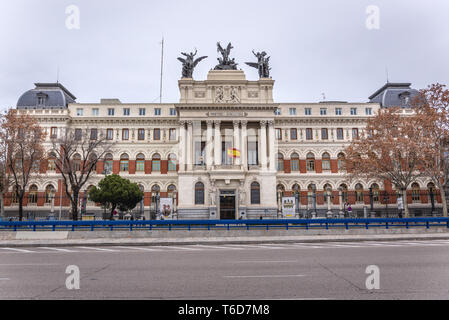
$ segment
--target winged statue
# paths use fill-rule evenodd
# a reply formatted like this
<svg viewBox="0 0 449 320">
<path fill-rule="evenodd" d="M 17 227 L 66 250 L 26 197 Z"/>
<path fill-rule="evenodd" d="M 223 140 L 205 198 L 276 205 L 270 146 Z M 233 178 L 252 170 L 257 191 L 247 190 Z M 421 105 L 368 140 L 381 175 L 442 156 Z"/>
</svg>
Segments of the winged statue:
<svg viewBox="0 0 449 320">
<path fill-rule="evenodd" d="M 238 64 L 236 63 L 234 58 L 230 59 L 230 53 L 233 48 L 234 48 L 230 42 L 225 49 L 221 46 L 220 42 L 217 42 L 217 52 L 221 53 L 222 57 L 217 59 L 219 63 L 214 69 L 217 70 L 237 70 L 237 66 Z"/>
<path fill-rule="evenodd" d="M 252 53 L 257 57 L 258 62 L 254 63 L 255 62 L 246 62 L 246 64 L 257 69 L 258 69 L 260 79 L 261 78 L 269 78 L 270 76 L 270 72 L 271 68 L 269 66 L 269 61 L 270 57 L 266 57 L 267 53 L 264 51 L 255 53 L 253 49 Z"/>
<path fill-rule="evenodd" d="M 207 58 L 207 56 L 203 56 L 196 59 L 193 58 L 197 55 L 197 50 L 195 50 L 195 53 L 191 52 L 190 53 L 190 54 L 182 52 L 180 53 L 187 58 L 183 58 L 179 57 L 177 58 L 182 64 L 182 78 L 192 78 L 194 69 L 198 64 L 201 61 L 206 58 Z"/>
</svg>

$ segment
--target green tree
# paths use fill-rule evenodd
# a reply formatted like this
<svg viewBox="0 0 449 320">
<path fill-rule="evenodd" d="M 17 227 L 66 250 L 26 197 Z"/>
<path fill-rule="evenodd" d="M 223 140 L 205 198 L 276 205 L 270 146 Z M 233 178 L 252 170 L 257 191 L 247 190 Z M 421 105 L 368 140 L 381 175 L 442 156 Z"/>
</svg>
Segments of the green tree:
<svg viewBox="0 0 449 320">
<path fill-rule="evenodd" d="M 110 218 L 112 221 L 114 209 L 118 209 L 122 211 L 126 211 L 134 209 L 138 203 L 142 200 L 144 195 L 136 183 L 132 183 L 130 180 L 122 178 L 118 175 L 114 174 L 106 177 L 99 182 L 98 187 L 94 186 L 89 192 L 89 196 L 92 201 L 102 204 L 104 207 L 110 210 Z"/>
</svg>

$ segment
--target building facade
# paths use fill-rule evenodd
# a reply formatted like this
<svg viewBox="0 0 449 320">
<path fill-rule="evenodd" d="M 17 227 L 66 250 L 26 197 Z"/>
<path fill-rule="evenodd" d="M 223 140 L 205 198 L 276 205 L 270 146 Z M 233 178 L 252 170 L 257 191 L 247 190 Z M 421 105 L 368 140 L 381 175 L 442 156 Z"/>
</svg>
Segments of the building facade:
<svg viewBox="0 0 449 320">
<path fill-rule="evenodd" d="M 384 209 L 397 212 L 397 196 L 393 186 L 386 181 L 349 181 L 344 170 L 344 148 L 363 134 L 367 120 L 378 112 L 380 108 L 392 106 L 396 100 L 401 101 L 404 113 L 408 112 L 407 104 L 415 92 L 408 84 L 387 84 L 370 97 L 371 101 L 364 103 L 352 103 L 333 101 L 325 101 L 318 103 L 276 103 L 273 99 L 274 79 L 262 78 L 257 81 L 248 81 L 242 70 L 211 70 L 204 82 L 183 77 L 179 82 L 180 102 L 170 104 L 122 103 L 116 99 L 102 99 L 100 103 L 76 103 L 76 97 L 60 84 L 36 84 L 36 88 L 25 92 L 18 101 L 17 108 L 19 112 L 27 113 L 37 118 L 47 133 L 46 149 L 51 153 L 52 139 L 63 136 L 66 129 L 90 130 L 92 136 L 103 134 L 114 144 L 113 151 L 98 162 L 95 173 L 85 187 L 84 194 L 109 173 L 118 174 L 139 184 L 145 195 L 141 205 L 135 208 L 147 218 L 154 218 L 151 213 L 160 207 L 161 198 L 172 198 L 174 217 L 180 219 L 245 219 L 274 218 L 282 216 L 282 197 L 294 197 L 296 217 L 313 216 L 341 216 L 350 205 L 353 213 L 364 214 L 373 207 L 379 216 Z M 67 211 L 70 204 L 68 199 L 60 198 L 63 194 L 60 176 L 50 155 L 48 162 L 41 165 L 40 174 L 30 183 L 24 210 L 34 212 Z M 410 205 L 412 215 L 419 215 L 429 208 L 431 193 L 436 210 L 440 207 L 441 200 L 430 179 L 423 178 L 412 185 L 407 200 Z M 5 202 L 7 211 L 14 212 L 18 206 L 12 196 Z M 87 199 L 87 212 L 102 212 L 101 208 Z"/>
</svg>

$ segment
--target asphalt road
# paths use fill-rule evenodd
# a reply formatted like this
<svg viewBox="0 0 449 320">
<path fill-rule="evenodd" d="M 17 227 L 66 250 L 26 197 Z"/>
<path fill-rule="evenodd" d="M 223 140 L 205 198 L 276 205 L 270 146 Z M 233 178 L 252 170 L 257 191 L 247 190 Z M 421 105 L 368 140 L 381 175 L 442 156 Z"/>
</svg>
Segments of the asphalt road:
<svg viewBox="0 0 449 320">
<path fill-rule="evenodd" d="M 0 299 L 205 299 L 404 299 L 449 299 L 449 240 L 430 240 L 423 241 L 319 243 L 232 245 L 209 245 L 122 247 L 66 247 L 0 248 Z M 80 269 L 80 289 L 70 290 L 66 288 L 66 267 L 74 264 Z M 379 267 L 380 289 L 367 290 L 365 281 L 370 275 L 365 272 L 368 265 L 375 265 Z"/>
</svg>

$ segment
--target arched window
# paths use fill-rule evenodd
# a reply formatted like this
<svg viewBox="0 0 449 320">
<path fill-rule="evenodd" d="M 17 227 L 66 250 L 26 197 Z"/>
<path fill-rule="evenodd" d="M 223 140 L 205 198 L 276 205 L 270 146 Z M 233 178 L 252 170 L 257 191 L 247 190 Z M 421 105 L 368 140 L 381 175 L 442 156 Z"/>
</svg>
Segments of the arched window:
<svg viewBox="0 0 449 320">
<path fill-rule="evenodd" d="M 260 204 L 260 186 L 258 182 L 253 182 L 251 185 L 251 204 Z"/>
<path fill-rule="evenodd" d="M 331 170 L 330 159 L 330 157 L 329 153 L 325 152 L 322 156 L 322 169 L 325 170 Z"/>
<path fill-rule="evenodd" d="M 311 184 L 309 184 L 307 190 L 308 198 L 308 202 L 309 206 L 313 205 L 313 201 L 314 195 L 316 191 L 316 188 L 314 191 L 314 186 Z"/>
<path fill-rule="evenodd" d="M 56 154 L 53 152 L 52 151 L 49 155 L 48 160 L 48 165 L 47 170 L 50 171 L 55 171 L 56 167 Z"/>
<path fill-rule="evenodd" d="M 313 153 L 308 153 L 306 157 L 306 167 L 307 171 L 315 171 L 315 157 Z"/>
<path fill-rule="evenodd" d="M 159 172 L 161 167 L 161 156 L 157 153 L 153 155 L 152 160 L 152 171 L 154 171 Z"/>
<path fill-rule="evenodd" d="M 155 193 L 159 193 L 160 191 L 160 187 L 156 184 L 157 185 L 153 185 L 151 189 L 151 192 L 155 194 Z"/>
<path fill-rule="evenodd" d="M 38 189 L 38 187 L 34 184 L 30 186 L 29 190 L 28 199 L 28 203 L 31 204 L 35 204 L 37 203 L 37 199 L 38 193 L 37 195 Z"/>
<path fill-rule="evenodd" d="M 297 171 L 295 172 L 299 171 L 299 155 L 297 153 L 293 153 L 291 156 L 291 170 L 292 172 Z"/>
<path fill-rule="evenodd" d="M 430 194 L 434 193 L 432 194 L 435 195 L 436 193 L 436 189 L 434 183 L 430 182 L 431 183 L 428 183 L 427 187 L 429 195 Z"/>
<path fill-rule="evenodd" d="M 282 154 L 280 153 L 278 153 L 277 156 L 277 171 L 284 171 L 284 158 Z"/>
<path fill-rule="evenodd" d="M 416 202 L 420 201 L 420 187 L 418 183 L 413 183 L 411 187 L 412 187 L 412 201 L 416 201 Z"/>
<path fill-rule="evenodd" d="M 346 168 L 345 155 L 343 153 L 339 153 L 337 157 L 338 158 L 337 163 L 339 172 L 340 171 L 346 170 Z"/>
<path fill-rule="evenodd" d="M 204 203 L 204 184 L 201 182 L 197 182 L 195 185 L 195 205 L 203 205 Z"/>
<path fill-rule="evenodd" d="M 145 156 L 141 153 L 139 153 L 136 157 L 136 171 L 139 172 L 144 172 L 145 170 Z"/>
<path fill-rule="evenodd" d="M 373 202 L 379 202 L 380 200 L 379 193 L 380 195 L 380 189 L 378 184 L 374 183 L 371 187 L 373 196 Z"/>
<path fill-rule="evenodd" d="M 172 171 L 172 172 L 176 171 L 176 155 L 174 154 L 169 154 L 168 161 L 168 171 Z"/>
<path fill-rule="evenodd" d="M 300 191 L 300 186 L 298 184 L 294 184 L 292 187 L 293 194 L 294 193 L 299 193 Z"/>
<path fill-rule="evenodd" d="M 47 204 L 51 204 L 56 192 L 55 187 L 54 189 L 53 185 L 48 185 L 45 190 L 45 203 Z"/>
<path fill-rule="evenodd" d="M 128 172 L 129 168 L 129 158 L 128 154 L 125 153 L 121 155 L 120 160 L 120 171 L 123 172 Z"/>
<path fill-rule="evenodd" d="M 109 153 L 105 155 L 104 169 L 104 173 L 107 174 L 107 173 L 111 173 L 113 169 L 113 157 L 111 153 Z"/>
<path fill-rule="evenodd" d="M 356 197 L 356 201 L 358 202 L 362 202 L 364 201 L 363 194 L 363 187 L 359 182 L 355 187 Z"/>
<path fill-rule="evenodd" d="M 96 171 L 97 161 L 97 155 L 95 153 L 91 153 L 93 154 L 90 154 L 89 159 L 89 163 L 93 165 L 92 170 L 95 171 Z"/>
<path fill-rule="evenodd" d="M 171 198 L 172 200 L 173 205 L 173 209 L 176 210 L 176 202 L 177 194 L 176 192 L 177 190 L 175 185 L 172 184 L 167 187 L 168 198 Z"/>
<path fill-rule="evenodd" d="M 77 154 L 76 153 L 73 157 L 73 162 L 72 162 L 73 167 L 73 171 L 78 172 L 76 171 L 80 171 L 81 167 L 81 155 Z"/>
<path fill-rule="evenodd" d="M 349 202 L 348 201 L 348 188 L 346 184 L 341 184 L 339 188 L 340 188 L 342 195 L 342 199 L 343 203 Z"/>
</svg>

